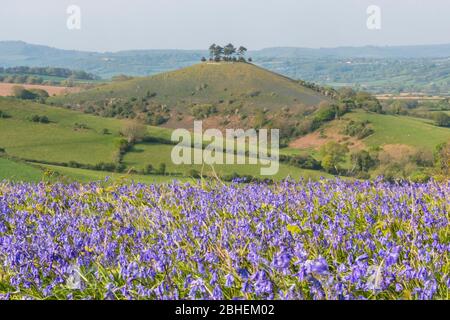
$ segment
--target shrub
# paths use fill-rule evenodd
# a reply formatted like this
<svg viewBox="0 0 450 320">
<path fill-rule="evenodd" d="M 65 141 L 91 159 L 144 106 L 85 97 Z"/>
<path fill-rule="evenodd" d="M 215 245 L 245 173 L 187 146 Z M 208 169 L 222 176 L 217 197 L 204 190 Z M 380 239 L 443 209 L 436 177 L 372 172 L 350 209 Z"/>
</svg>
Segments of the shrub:
<svg viewBox="0 0 450 320">
<path fill-rule="evenodd" d="M 39 122 L 42 123 L 46 124 L 50 122 L 47 116 L 41 116 Z"/>
<path fill-rule="evenodd" d="M 128 143 L 133 144 L 143 139 L 145 136 L 147 132 L 147 127 L 139 122 L 132 120 L 134 121 L 130 121 L 122 128 L 121 133 L 123 136 L 127 138 L 128 142 Z"/>
<path fill-rule="evenodd" d="M 298 155 L 290 158 L 289 164 L 301 168 L 314 170 L 318 170 L 322 168 L 320 162 L 318 161 L 310 155 Z"/>
<path fill-rule="evenodd" d="M 38 96 L 38 95 L 26 89 L 22 86 L 14 86 L 13 89 L 13 96 L 16 98 L 26 100 L 33 100 L 37 98 Z"/>
<path fill-rule="evenodd" d="M 339 172 L 339 164 L 345 161 L 345 156 L 349 151 L 347 147 L 336 142 L 330 141 L 321 148 L 321 153 L 323 157 L 321 164 L 324 169 L 328 172 L 337 173 Z"/>
<path fill-rule="evenodd" d="M 195 105 L 191 107 L 191 113 L 194 118 L 198 120 L 205 119 L 214 114 L 218 111 L 217 110 L 215 106 L 211 104 L 202 104 L 198 105 Z"/>
<path fill-rule="evenodd" d="M 158 170 L 157 171 L 158 174 L 165 175 L 166 173 L 166 171 L 167 167 L 165 163 L 161 163 L 159 166 Z"/>
<path fill-rule="evenodd" d="M 90 128 L 85 124 L 83 123 L 75 123 L 74 125 L 74 129 L 77 130 L 77 129 L 86 130 Z"/>
<path fill-rule="evenodd" d="M 357 171 L 360 172 L 367 172 L 376 165 L 376 159 L 375 159 L 371 156 L 369 152 L 363 150 L 352 154 L 351 157 L 352 164 Z"/>
<path fill-rule="evenodd" d="M 3 118 L 3 119 L 10 118 L 12 117 L 4 111 L 0 110 L 0 119 Z"/>
<path fill-rule="evenodd" d="M 120 154 L 124 154 L 130 150 L 132 146 L 126 139 L 119 139 L 118 141 L 117 139 L 116 146 L 118 147 Z"/>
<path fill-rule="evenodd" d="M 432 178 L 427 174 L 425 173 L 420 171 L 416 171 L 410 176 L 410 180 L 413 182 L 418 183 L 426 183 Z"/>
<path fill-rule="evenodd" d="M 356 122 L 352 120 L 348 123 L 344 129 L 344 134 L 361 139 L 363 139 L 373 134 L 374 130 L 368 126 L 370 122 L 366 121 L 356 121 Z"/>
<path fill-rule="evenodd" d="M 153 166 L 154 165 L 149 164 L 145 167 L 144 172 L 146 174 L 150 174 L 154 172 L 155 170 Z"/>
<path fill-rule="evenodd" d="M 439 112 L 434 115 L 436 125 L 442 127 L 450 127 L 450 116 L 443 112 Z"/>
<path fill-rule="evenodd" d="M 39 98 L 44 99 L 48 98 L 49 96 L 48 92 L 42 89 L 30 89 L 29 91 L 36 96 L 35 97 L 35 98 Z"/>
</svg>

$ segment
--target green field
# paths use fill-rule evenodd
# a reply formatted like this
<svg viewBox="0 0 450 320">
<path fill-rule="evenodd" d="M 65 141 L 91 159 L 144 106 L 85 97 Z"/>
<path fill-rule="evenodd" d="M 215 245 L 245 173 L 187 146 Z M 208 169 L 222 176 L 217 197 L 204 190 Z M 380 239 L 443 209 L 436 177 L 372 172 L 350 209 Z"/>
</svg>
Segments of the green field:
<svg viewBox="0 0 450 320">
<path fill-rule="evenodd" d="M 50 165 L 38 165 L 43 169 L 50 170 L 50 172 L 54 172 L 59 174 L 59 177 L 56 176 L 52 179 L 61 179 L 69 181 L 76 181 L 85 183 L 95 181 L 103 181 L 108 178 L 111 181 L 127 181 L 139 183 L 144 183 L 148 184 L 169 182 L 175 180 L 183 182 L 191 180 L 191 178 L 170 176 L 154 175 L 140 175 L 121 173 L 115 173 L 98 171 L 73 168 Z"/>
<path fill-rule="evenodd" d="M 388 144 L 403 144 L 415 147 L 421 147 L 433 150 L 439 144 L 450 140 L 450 129 L 435 126 L 432 121 L 428 120 L 403 116 L 382 115 L 373 113 L 369 113 L 361 111 L 355 111 L 345 116 L 345 118 L 362 121 L 369 120 L 375 132 L 370 136 L 364 139 L 364 143 L 370 146 L 380 146 Z"/>
<path fill-rule="evenodd" d="M 174 145 L 164 144 L 139 143 L 123 156 L 123 162 L 126 166 L 125 172 L 142 172 L 150 164 L 157 170 L 162 163 L 166 164 L 166 172 L 172 176 L 128 174 L 111 173 L 60 166 L 59 164 L 74 161 L 84 165 L 95 165 L 102 162 L 113 162 L 118 150 L 118 140 L 122 139 L 119 132 L 126 124 L 127 120 L 99 117 L 61 108 L 8 98 L 0 98 L 0 110 L 8 115 L 8 118 L 0 118 L 0 148 L 4 148 L 9 159 L 0 158 L 0 179 L 31 181 L 40 181 L 47 169 L 56 172 L 50 179 L 61 179 L 65 181 L 80 181 L 84 182 L 102 180 L 109 176 L 112 180 L 124 179 L 147 183 L 158 183 L 175 179 L 182 180 L 188 179 L 193 169 L 205 176 L 217 176 L 221 177 L 233 174 L 259 176 L 261 165 L 248 165 L 248 158 L 245 165 L 216 165 L 212 167 L 208 165 L 174 165 L 170 157 Z M 358 110 L 347 114 L 345 118 L 356 120 L 369 120 L 375 132 L 363 140 L 366 146 L 380 146 L 388 144 L 404 144 L 416 147 L 423 147 L 433 150 L 437 144 L 450 140 L 450 129 L 437 127 L 431 121 L 409 117 L 374 114 Z M 281 163 L 278 174 L 273 178 L 277 180 L 287 177 L 313 179 L 331 176 L 323 172 L 303 169 Z M 170 140 L 171 129 L 147 126 L 148 136 Z M 279 153 L 289 155 L 311 154 L 319 159 L 317 152 L 309 149 L 301 150 L 293 148 L 283 148 Z M 31 122 L 32 115 L 47 116 L 51 121 L 47 124 Z M 85 125 L 88 129 L 78 129 L 76 123 Z M 108 134 L 104 134 L 104 129 L 108 129 Z M 18 161 L 11 159 L 23 159 Z"/>
<path fill-rule="evenodd" d="M 150 164 L 157 169 L 161 163 L 165 163 L 167 167 L 167 171 L 171 173 L 175 173 L 183 175 L 187 175 L 190 169 L 194 169 L 205 175 L 214 175 L 215 171 L 219 176 L 236 173 L 240 175 L 245 175 L 260 176 L 260 171 L 261 165 L 252 165 L 248 164 L 248 157 L 244 158 L 247 164 L 243 165 L 234 164 L 230 165 L 226 164 L 214 165 L 215 166 L 205 165 L 176 165 L 172 163 L 171 158 L 172 146 L 168 145 L 148 144 L 137 144 L 132 152 L 127 153 L 123 160 L 128 167 L 138 170 L 144 169 L 146 165 Z M 275 176 L 269 178 L 282 179 L 288 176 L 297 179 L 301 177 L 315 179 L 322 177 L 332 177 L 326 173 L 318 171 L 302 169 L 293 166 L 289 166 L 284 164 L 280 164 L 279 173 Z M 262 166 L 267 168 L 267 165 Z"/>
<path fill-rule="evenodd" d="M 327 98 L 310 89 L 304 87 L 292 80 L 251 64 L 241 63 L 224 63 L 203 63 L 179 70 L 148 77 L 113 83 L 75 94 L 50 98 L 51 102 L 63 104 L 104 101 L 102 100 L 114 98 L 145 97 L 149 91 L 157 95 L 151 100 L 171 106 L 180 105 L 185 108 L 188 103 L 212 103 L 222 99 L 231 99 L 239 101 L 245 100 L 260 107 L 279 107 L 283 105 L 292 105 L 300 103 L 307 105 L 316 105 Z M 258 91 L 261 93 L 250 98 L 245 95 Z"/>
<path fill-rule="evenodd" d="M 113 156 L 118 151 L 117 140 L 121 139 L 119 132 L 125 124 L 126 120 L 103 118 L 61 108 L 7 98 L 0 98 L 0 110 L 10 116 L 10 118 L 0 118 L 0 147 L 6 149 L 7 155 L 15 158 L 33 161 L 32 165 L 2 159 L 2 169 L 0 178 L 15 177 L 22 180 L 36 181 L 42 178 L 44 169 L 50 169 L 68 180 L 84 181 L 103 180 L 107 177 L 118 179 L 124 175 L 119 174 L 51 165 L 46 165 L 38 163 L 66 163 L 73 161 L 83 164 L 93 165 L 103 162 L 113 162 Z M 124 160 L 127 170 L 134 169 L 139 171 L 151 164 L 157 169 L 162 162 L 166 164 L 168 173 L 177 175 L 178 180 L 189 174 L 190 169 L 194 169 L 206 175 L 214 175 L 214 170 L 219 177 L 232 174 L 260 176 L 260 165 L 220 165 L 213 168 L 209 166 L 174 165 L 171 160 L 172 145 L 160 144 L 146 144 L 142 143 L 135 146 L 132 151 L 125 155 Z M 289 176 L 296 178 L 302 177 L 315 179 L 322 176 L 331 177 L 327 174 L 319 171 L 305 170 L 281 164 L 279 172 L 275 178 L 280 179 Z M 174 177 L 153 175 L 144 176 L 130 175 L 131 178 L 139 182 L 160 182 L 174 179 Z M 153 137 L 170 139 L 171 133 L 169 129 L 148 126 L 148 134 Z M 50 124 L 35 123 L 29 120 L 32 115 L 48 116 Z M 87 125 L 88 129 L 76 129 L 75 123 Z M 281 150 L 281 153 L 296 153 L 294 150 Z M 109 134 L 103 134 L 102 129 L 108 129 Z"/>
<path fill-rule="evenodd" d="M 0 181 L 5 179 L 13 181 L 23 181 L 36 182 L 40 181 L 44 173 L 39 169 L 33 166 L 24 163 L 18 162 L 14 162 L 8 159 L 0 158 Z"/>
<path fill-rule="evenodd" d="M 40 161 L 61 162 L 75 161 L 80 163 L 93 165 L 102 162 L 112 162 L 114 154 L 117 150 L 116 142 L 119 138 L 119 131 L 125 124 L 124 120 L 111 119 L 98 117 L 64 109 L 40 104 L 27 102 L 6 98 L 0 98 L 0 110 L 7 113 L 12 118 L 0 119 L 0 146 L 7 150 L 8 155 L 24 159 Z M 170 130 L 153 127 L 148 127 L 149 132 L 152 136 L 165 137 L 170 137 Z M 29 120 L 32 115 L 46 116 L 51 120 L 49 124 L 34 123 Z M 88 129 L 75 129 L 75 123 L 87 125 Z M 102 134 L 102 129 L 108 129 L 111 134 Z"/>
</svg>

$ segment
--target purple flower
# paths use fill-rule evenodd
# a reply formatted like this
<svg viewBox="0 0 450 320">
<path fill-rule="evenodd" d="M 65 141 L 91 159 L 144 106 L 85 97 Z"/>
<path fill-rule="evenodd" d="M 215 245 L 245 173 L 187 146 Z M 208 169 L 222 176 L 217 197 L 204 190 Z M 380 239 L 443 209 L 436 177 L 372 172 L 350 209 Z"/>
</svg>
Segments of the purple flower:
<svg viewBox="0 0 450 320">
<path fill-rule="evenodd" d="M 227 287 L 232 287 L 234 283 L 234 279 L 233 275 L 229 274 L 227 275 L 226 276 L 225 286 Z"/>
<path fill-rule="evenodd" d="M 306 261 L 306 269 L 308 273 L 313 273 L 319 275 L 324 275 L 328 274 L 328 266 L 327 261 L 323 258 L 321 257 L 315 260 L 310 260 Z"/>
</svg>

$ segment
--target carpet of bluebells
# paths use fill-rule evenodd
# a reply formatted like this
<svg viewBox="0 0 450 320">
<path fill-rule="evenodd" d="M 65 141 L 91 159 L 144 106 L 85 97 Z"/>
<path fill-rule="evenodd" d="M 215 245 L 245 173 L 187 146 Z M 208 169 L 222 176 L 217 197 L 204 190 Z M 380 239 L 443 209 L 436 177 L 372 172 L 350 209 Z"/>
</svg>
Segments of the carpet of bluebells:
<svg viewBox="0 0 450 320">
<path fill-rule="evenodd" d="M 234 183 L 230 185 L 215 183 L 152 185 L 129 185 L 102 183 L 82 184 L 30 184 L 0 183 L 0 299 L 449 299 L 450 273 L 450 230 L 449 225 L 450 183 L 404 184 L 391 184 L 380 182 L 348 182 L 337 180 L 324 180 L 315 182 L 300 182 L 286 181 L 271 185 Z"/>
</svg>

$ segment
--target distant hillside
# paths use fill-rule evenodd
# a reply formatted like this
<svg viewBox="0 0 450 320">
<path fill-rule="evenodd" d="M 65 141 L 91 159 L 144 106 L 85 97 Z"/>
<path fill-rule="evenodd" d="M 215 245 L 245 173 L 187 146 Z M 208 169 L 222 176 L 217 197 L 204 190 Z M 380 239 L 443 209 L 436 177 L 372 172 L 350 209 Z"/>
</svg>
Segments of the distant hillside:
<svg viewBox="0 0 450 320">
<path fill-rule="evenodd" d="M 337 87 L 345 86 L 360 87 L 375 93 L 421 92 L 432 94 L 450 94 L 450 43 L 440 45 L 376 47 L 375 46 L 327 48 L 314 49 L 308 48 L 271 48 L 248 52 L 248 56 L 254 58 L 254 63 L 267 69 L 289 77 Z M 142 50 L 100 53 L 58 49 L 16 41 L 0 42 L 0 67 L 30 66 L 43 67 L 49 66 L 83 70 L 108 79 L 115 75 L 124 74 L 135 76 L 147 76 L 180 69 L 198 63 L 202 57 L 208 55 L 207 50 Z"/>
<path fill-rule="evenodd" d="M 376 58 L 380 59 L 387 58 L 435 58 L 450 57 L 450 44 L 440 44 L 438 45 L 426 45 L 404 46 L 374 46 L 352 47 L 322 48 L 314 49 L 310 48 L 280 47 L 268 48 L 252 53 L 256 57 L 290 58 L 307 57 L 318 57 L 355 58 Z"/>
<path fill-rule="evenodd" d="M 109 78 L 115 75 L 121 74 L 138 75 L 150 75 L 189 66 L 199 61 L 207 53 L 202 51 L 168 50 L 155 50 L 123 51 L 114 53 L 108 52 L 104 53 L 69 50 L 65 50 L 39 45 L 30 44 L 20 41 L 0 41 L 0 67 L 30 66 L 37 67 L 55 67 L 68 68 L 78 70 L 83 70 L 105 78 Z"/>
<path fill-rule="evenodd" d="M 51 98 L 48 102 L 103 116 L 116 117 L 144 117 L 147 123 L 158 125 L 163 124 L 173 127 L 178 127 L 182 126 L 191 127 L 194 119 L 206 119 L 216 127 L 225 127 L 231 123 L 246 126 L 259 126 L 254 122 L 267 120 L 284 116 L 299 116 L 314 110 L 318 104 L 328 98 L 290 79 L 253 65 L 245 63 L 208 63 L 196 65 L 180 70 L 144 78 L 137 78 L 113 83 L 75 94 Z"/>
</svg>

